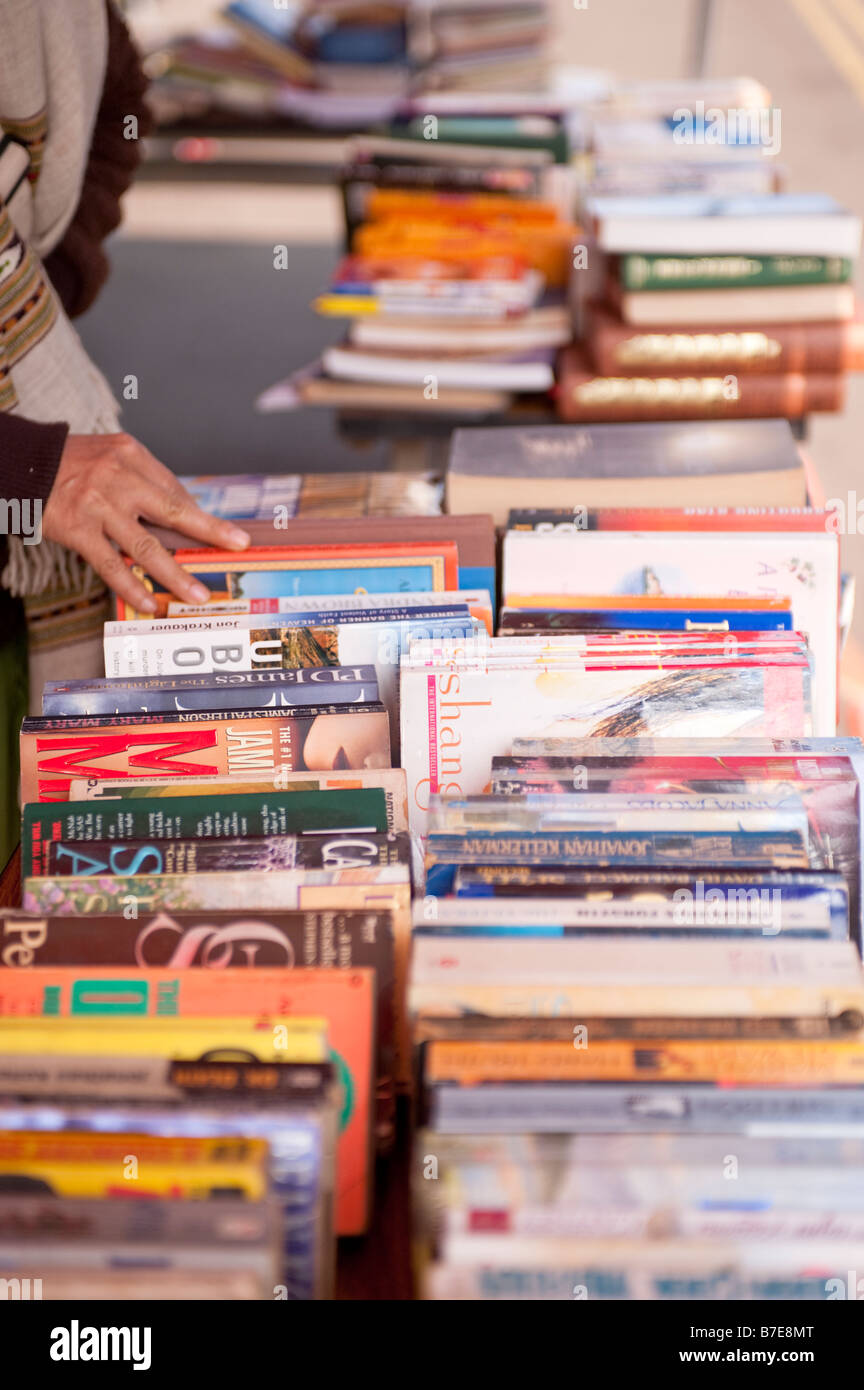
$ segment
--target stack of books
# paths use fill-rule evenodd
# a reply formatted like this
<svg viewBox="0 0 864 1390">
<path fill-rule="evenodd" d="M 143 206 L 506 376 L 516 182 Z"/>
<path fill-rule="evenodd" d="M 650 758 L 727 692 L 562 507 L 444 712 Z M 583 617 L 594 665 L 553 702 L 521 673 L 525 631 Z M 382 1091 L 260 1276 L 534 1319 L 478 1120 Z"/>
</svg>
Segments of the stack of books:
<svg viewBox="0 0 864 1390">
<path fill-rule="evenodd" d="M 864 332 L 852 284 L 861 238 L 861 221 L 825 195 L 784 192 L 780 116 L 766 89 L 748 78 L 616 84 L 583 105 L 568 127 L 578 177 L 577 218 L 586 228 L 581 260 L 574 260 L 573 295 L 579 306 L 577 340 L 560 356 L 557 401 L 559 417 L 571 421 L 709 419 L 784 416 L 793 419 L 843 408 L 846 373 L 864 367 Z"/>
<path fill-rule="evenodd" d="M 410 1004 L 420 1059 L 424 1129 L 418 1136 L 414 1178 L 423 1295 L 435 1299 L 815 1299 L 835 1297 L 864 1240 L 864 1204 L 861 1199 L 864 983 L 856 935 L 861 902 L 860 808 L 861 744 L 855 740 L 521 738 L 521 712 L 513 710 L 512 754 L 494 759 L 490 795 L 431 798 L 425 895 L 416 911 Z"/>
<path fill-rule="evenodd" d="M 861 1196 L 864 987 L 861 960 L 863 746 L 835 735 L 839 542 L 830 514 L 806 506 L 672 507 L 669 493 L 694 485 L 680 459 L 698 460 L 709 430 L 722 465 L 712 485 L 773 487 L 769 474 L 731 462 L 740 432 L 754 429 L 752 465 L 776 452 L 774 490 L 805 485 L 786 421 L 516 429 L 461 431 L 455 442 L 446 492 L 452 506 L 506 496 L 517 502 L 503 535 L 498 636 L 411 640 L 401 662 L 401 735 L 412 828 L 424 841 L 424 883 L 416 897 L 409 999 L 421 1104 L 413 1177 L 421 1295 L 432 1299 L 803 1299 L 836 1297 L 864 1240 Z M 680 477 L 644 468 L 645 504 L 623 508 L 616 489 L 635 486 L 629 450 L 644 460 L 655 448 Z"/>
<path fill-rule="evenodd" d="M 493 631 L 494 531 L 488 516 L 447 518 L 433 511 L 441 487 L 422 477 L 403 487 L 371 476 L 315 490 L 301 478 L 190 478 L 192 492 L 270 544 L 235 553 L 175 550 L 176 559 L 210 591 L 207 604 L 181 605 L 150 580 L 157 617 L 118 601 L 118 618 L 105 624 L 105 678 L 47 682 L 40 714 L 21 727 L 23 910 L 2 920 L 0 1043 L 5 1078 L 0 1100 L 0 1179 L 22 1191 L 91 1204 L 92 1213 L 67 1251 L 35 1245 L 23 1265 L 45 1279 L 45 1297 L 62 1297 L 66 1266 L 104 1268 L 123 1256 L 128 1297 L 178 1297 L 185 1269 L 206 1263 L 212 1277 L 199 1296 L 219 1298 L 327 1298 L 333 1290 L 333 1235 L 361 1235 L 371 1220 L 375 1157 L 393 1146 L 397 1092 L 410 1086 L 410 1050 L 404 1005 L 411 929 L 411 862 L 405 774 L 398 765 L 398 662 L 408 637 L 467 637 Z M 195 1239 L 205 1215 L 164 1212 L 164 1203 L 230 1197 L 253 1203 L 244 1246 L 222 1252 L 217 1221 L 209 1244 Z M 136 1231 L 109 1207 L 118 1195 L 159 1198 L 158 1219 Z M 17 1268 L 24 1256 L 0 1232 L 0 1269 Z M 161 1247 L 167 1279 L 136 1278 Z M 372 497 L 389 504 L 390 515 L 364 515 Z M 93 1298 L 105 1296 L 105 1273 L 87 1283 Z M 340 493 L 346 500 L 341 521 L 328 513 Z M 402 514 L 413 494 L 419 514 Z"/>
<path fill-rule="evenodd" d="M 772 107 L 770 93 L 763 85 L 746 77 L 614 82 L 585 95 L 574 118 L 574 136 L 578 131 L 579 161 L 585 194 L 599 196 L 648 196 L 684 193 L 720 196 L 757 195 L 781 191 L 786 176 L 781 161 L 780 114 Z"/>
<path fill-rule="evenodd" d="M 366 199 L 365 218 L 352 234 L 350 254 L 338 265 L 326 293 L 315 302 L 318 313 L 349 321 L 346 338 L 292 378 L 293 403 L 450 416 L 485 416 L 506 413 L 517 396 L 545 398 L 554 386 L 556 350 L 572 339 L 571 317 L 565 294 L 575 231 L 551 201 L 496 192 L 459 193 L 390 186 L 373 188 Z M 279 405 L 284 391 L 277 387 L 258 402 L 265 409 Z"/>
<path fill-rule="evenodd" d="M 386 0 L 294 0 L 275 7 L 271 0 L 232 0 L 221 12 L 222 25 L 168 39 L 151 52 L 150 62 L 156 73 L 154 104 L 166 123 L 185 119 L 287 121 L 323 128 L 355 129 L 389 118 L 403 99 L 419 92 L 539 90 L 545 82 L 545 48 L 549 24 L 547 0 Z"/>
</svg>

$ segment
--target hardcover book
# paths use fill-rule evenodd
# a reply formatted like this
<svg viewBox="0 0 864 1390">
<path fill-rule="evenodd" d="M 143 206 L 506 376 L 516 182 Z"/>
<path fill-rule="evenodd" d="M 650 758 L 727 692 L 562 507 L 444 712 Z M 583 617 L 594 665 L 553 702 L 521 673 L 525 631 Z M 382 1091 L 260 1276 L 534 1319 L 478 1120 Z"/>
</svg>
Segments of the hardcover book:
<svg viewBox="0 0 864 1390">
<path fill-rule="evenodd" d="M 579 428 L 565 425 L 460 429 L 454 433 L 447 475 L 447 506 L 452 512 L 489 509 L 498 525 L 507 523 L 508 509 L 523 507 L 562 507 L 669 506 L 804 505 L 806 497 L 803 469 L 790 428 L 784 420 L 726 421 L 722 425 L 699 423 L 586 424 Z"/>
</svg>

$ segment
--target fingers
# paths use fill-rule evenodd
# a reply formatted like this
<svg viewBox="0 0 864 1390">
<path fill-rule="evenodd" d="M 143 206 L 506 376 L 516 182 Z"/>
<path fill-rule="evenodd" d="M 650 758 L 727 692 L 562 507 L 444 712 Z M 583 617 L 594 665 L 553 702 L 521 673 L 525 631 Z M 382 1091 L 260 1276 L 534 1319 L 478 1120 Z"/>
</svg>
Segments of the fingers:
<svg viewBox="0 0 864 1390">
<path fill-rule="evenodd" d="M 117 516 L 106 521 L 106 530 L 128 556 L 172 594 L 184 602 L 196 604 L 206 603 L 210 598 L 210 591 L 179 566 L 167 551 L 152 534 L 146 531 L 137 521 Z"/>
<path fill-rule="evenodd" d="M 140 611 L 153 613 L 157 612 L 157 604 L 152 595 L 134 575 L 129 567 L 104 536 L 100 536 L 91 543 L 79 547 L 79 552 L 112 590 L 134 608 Z"/>
<path fill-rule="evenodd" d="M 198 507 L 190 495 L 175 476 L 148 451 L 140 445 L 140 454 L 136 455 L 136 468 L 152 486 L 142 490 L 139 504 L 141 513 L 149 520 L 178 531 L 207 545 L 237 550 L 246 548 L 250 543 L 250 537 L 245 531 L 229 522 L 213 517 Z"/>
</svg>

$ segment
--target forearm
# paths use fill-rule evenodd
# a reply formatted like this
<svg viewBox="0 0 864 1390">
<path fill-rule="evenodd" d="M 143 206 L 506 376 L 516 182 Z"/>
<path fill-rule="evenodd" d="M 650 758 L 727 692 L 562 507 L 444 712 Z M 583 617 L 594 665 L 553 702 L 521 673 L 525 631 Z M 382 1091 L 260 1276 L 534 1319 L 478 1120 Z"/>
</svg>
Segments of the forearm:
<svg viewBox="0 0 864 1390">
<path fill-rule="evenodd" d="M 68 432 L 67 423 L 40 423 L 6 412 L 0 412 L 0 499 L 7 501 L 17 498 L 45 503 L 53 486 Z"/>
</svg>

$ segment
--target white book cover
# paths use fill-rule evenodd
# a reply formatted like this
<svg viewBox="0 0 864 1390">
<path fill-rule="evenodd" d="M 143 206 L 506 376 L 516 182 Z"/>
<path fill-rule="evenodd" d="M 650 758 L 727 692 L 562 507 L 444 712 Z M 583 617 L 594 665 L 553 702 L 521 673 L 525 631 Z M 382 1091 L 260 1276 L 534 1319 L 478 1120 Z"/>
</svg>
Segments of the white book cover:
<svg viewBox="0 0 864 1390">
<path fill-rule="evenodd" d="M 412 966 L 412 987 L 475 985 L 488 988 L 528 985 L 628 986 L 791 987 L 860 991 L 864 986 L 864 974 L 855 944 L 850 941 L 801 940 L 794 943 L 757 939 L 672 941 L 626 937 L 560 938 L 458 938 L 415 936 Z"/>
<path fill-rule="evenodd" d="M 281 625 L 277 616 L 265 614 L 229 614 L 215 618 L 182 618 L 106 623 L 103 645 L 106 677 L 154 676 L 315 666 L 364 664 L 375 666 L 380 698 L 390 714 L 392 746 L 398 747 L 399 658 L 410 631 L 459 634 L 483 626 L 469 615 L 401 622 L 361 621 L 327 625 L 323 621 L 308 627 Z M 348 654 L 364 652 L 362 661 Z"/>
<path fill-rule="evenodd" d="M 324 369 L 329 376 L 339 379 L 414 386 L 420 390 L 427 389 L 432 378 L 442 387 L 517 390 L 540 392 L 548 390 L 555 384 L 553 365 L 546 361 L 464 358 L 431 357 L 424 359 L 365 354 L 335 347 L 326 349 L 321 356 Z"/>
<path fill-rule="evenodd" d="M 831 924 L 831 905 L 827 894 L 803 899 L 785 898 L 781 888 L 768 893 L 768 901 L 760 895 L 760 890 L 733 887 L 719 889 L 721 900 L 687 904 L 668 898 L 648 895 L 631 900 L 604 900 L 531 896 L 508 898 L 498 895 L 490 897 L 424 898 L 414 905 L 414 927 L 422 928 L 468 927 L 472 930 L 547 927 L 580 927 L 608 929 L 611 935 L 619 928 L 672 931 L 688 932 L 717 929 L 751 927 L 771 937 L 791 929 L 829 932 Z"/>
<path fill-rule="evenodd" d="M 401 760 L 408 777 L 410 825 L 415 834 L 425 835 L 430 795 L 461 796 L 483 793 L 490 781 L 493 756 L 510 753 L 514 738 L 611 736 L 626 729 L 643 734 L 727 738 L 743 736 L 797 737 L 811 733 L 803 671 L 784 667 L 691 669 L 662 672 L 643 668 L 586 672 L 571 668 L 403 668 L 400 672 Z"/>
<path fill-rule="evenodd" d="M 586 531 L 574 534 L 509 532 L 503 542 L 502 579 L 503 603 L 520 596 L 565 594 L 634 595 L 653 593 L 668 595 L 703 594 L 791 599 L 795 630 L 806 636 L 813 656 L 813 734 L 830 738 L 836 731 L 837 703 L 837 619 L 839 599 L 839 555 L 837 535 L 832 532 L 632 532 Z M 693 729 L 694 736 L 714 731 Z M 674 730 L 678 737 L 686 736 L 684 728 Z M 513 731 L 521 737 L 529 731 Z"/>
</svg>

